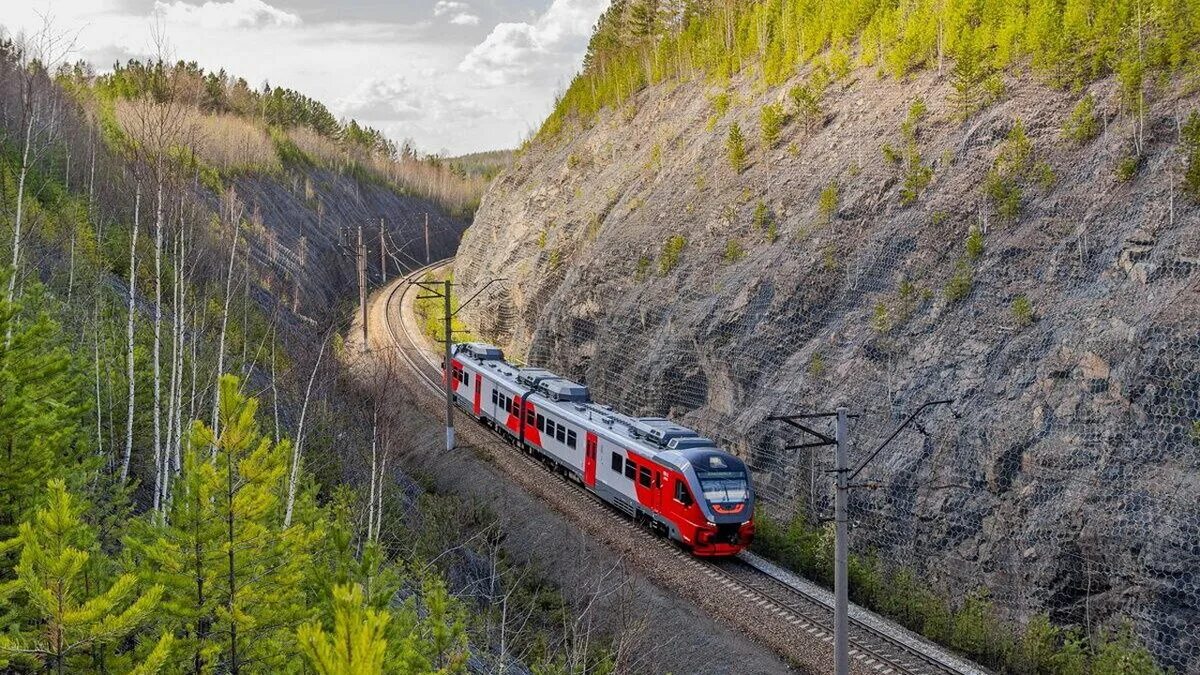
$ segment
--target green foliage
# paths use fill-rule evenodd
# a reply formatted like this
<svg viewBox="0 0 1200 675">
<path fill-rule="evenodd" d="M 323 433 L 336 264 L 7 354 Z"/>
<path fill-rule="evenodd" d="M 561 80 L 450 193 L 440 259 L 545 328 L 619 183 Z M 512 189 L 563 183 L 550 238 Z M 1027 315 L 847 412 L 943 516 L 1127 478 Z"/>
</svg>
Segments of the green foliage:
<svg viewBox="0 0 1200 675">
<path fill-rule="evenodd" d="M 727 243 L 723 255 L 725 261 L 729 263 L 734 263 L 740 261 L 746 256 L 746 251 L 736 239 L 730 239 Z"/>
<path fill-rule="evenodd" d="M 1015 324 L 1019 327 L 1026 327 L 1032 324 L 1034 320 L 1034 311 L 1031 301 L 1024 295 L 1018 295 L 1013 301 L 1011 305 L 1011 310 Z"/>
<path fill-rule="evenodd" d="M 765 202 L 761 199 L 756 203 L 753 215 L 753 224 L 755 228 L 760 231 L 764 230 L 770 223 L 771 219 L 769 210 Z"/>
<path fill-rule="evenodd" d="M 656 143 L 652 146 L 649 158 L 647 162 L 646 167 L 649 171 L 656 172 L 660 171 L 662 166 L 662 149 L 661 144 Z"/>
<path fill-rule="evenodd" d="M 873 329 L 880 334 L 884 334 L 890 331 L 892 326 L 888 309 L 885 303 L 881 301 L 875 305 L 873 312 L 872 323 Z"/>
<path fill-rule="evenodd" d="M 1193 201 L 1200 202 L 1200 112 L 1193 111 L 1181 128 L 1181 140 L 1186 158 L 1186 166 L 1183 181 L 1183 190 Z"/>
<path fill-rule="evenodd" d="M 903 157 L 890 143 L 884 143 L 881 149 L 882 154 L 884 158 L 888 163 L 897 164 L 901 163 L 903 161 Z"/>
<path fill-rule="evenodd" d="M 1093 654 L 1078 629 L 1065 629 L 1051 624 L 1045 616 L 1035 616 L 1024 629 L 1005 623 L 986 591 L 972 592 L 955 605 L 911 570 L 885 564 L 876 555 L 851 555 L 848 563 L 851 600 L 879 612 L 918 633 L 952 647 L 985 666 L 999 672 L 1035 675 L 1083 675 L 1087 673 L 1161 675 L 1146 649 L 1139 644 L 1128 629 L 1094 637 L 1095 650 Z M 764 513 L 759 515 L 753 547 L 758 553 L 827 587 L 832 584 L 832 540 L 829 527 L 811 525 L 802 514 L 783 524 Z M 814 354 L 809 366 L 813 373 L 820 354 Z"/>
<path fill-rule="evenodd" d="M 1094 97 L 1089 93 L 1082 98 L 1076 105 L 1064 126 L 1063 131 L 1063 136 L 1078 146 L 1084 146 L 1100 133 L 1100 125 L 1097 116 Z"/>
<path fill-rule="evenodd" d="M 572 82 L 539 133 L 542 138 L 561 130 L 566 119 L 586 124 L 604 108 L 617 108 L 650 83 L 704 78 L 722 84 L 740 72 L 760 73 L 767 86 L 779 85 L 810 65 L 828 79 L 825 61 L 839 78 L 850 69 L 850 53 L 857 53 L 857 64 L 902 78 L 917 70 L 938 66 L 940 54 L 952 58 L 952 104 L 959 118 L 968 118 L 1003 92 L 1000 71 L 1024 63 L 1052 84 L 1078 86 L 1113 72 L 1137 67 L 1143 83 L 1149 70 L 1177 72 L 1200 62 L 1195 49 L 1200 30 L 1182 5 L 1164 5 L 1148 12 L 1128 2 L 1051 2 L 961 4 L 920 2 L 909 6 L 863 0 L 816 4 L 799 0 L 774 1 L 710 6 L 703 3 L 659 3 L 660 15 L 646 34 L 628 3 L 615 3 L 602 15 L 588 48 L 583 70 Z M 1130 26 L 1139 25 L 1138 39 L 1129 39 Z"/>
<path fill-rule="evenodd" d="M 738 123 L 734 122 L 730 127 L 726 141 L 726 147 L 728 160 L 732 169 L 739 174 L 745 169 L 747 160 L 748 153 L 746 147 L 746 139 Z"/>
<path fill-rule="evenodd" d="M 764 150 L 769 150 L 777 144 L 783 127 L 786 121 L 782 106 L 778 104 L 770 104 L 763 106 L 760 116 L 760 126 Z"/>
<path fill-rule="evenodd" d="M 1018 119 L 1010 130 L 1000 148 L 998 155 L 985 180 L 985 192 L 1001 219 L 1010 222 L 1014 221 L 1019 217 L 1022 197 L 1022 182 L 1027 179 L 1032 160 L 1033 149 L 1022 122 Z"/>
<path fill-rule="evenodd" d="M 900 196 L 902 205 L 908 206 L 915 202 L 932 180 L 933 168 L 923 162 L 919 154 L 911 154 L 907 163 L 909 167 L 905 174 L 905 179 L 901 189 Z"/>
<path fill-rule="evenodd" d="M 319 622 L 304 623 L 297 631 L 297 639 L 310 664 L 319 675 L 382 675 L 388 648 L 386 628 L 390 620 L 389 613 L 365 606 L 361 585 L 338 585 L 333 588 L 333 627 L 332 634 L 326 632 Z"/>
<path fill-rule="evenodd" d="M 983 253 L 985 248 L 983 234 L 981 229 L 977 227 L 973 227 L 970 231 L 965 242 L 965 251 L 967 259 L 973 261 L 979 258 Z"/>
<path fill-rule="evenodd" d="M 796 85 L 790 89 L 788 93 L 794 108 L 793 114 L 805 130 L 810 132 L 820 127 L 824 121 L 825 115 L 821 105 L 822 92 L 818 90 L 812 83 Z"/>
<path fill-rule="evenodd" d="M 638 260 L 635 269 L 635 279 L 640 280 L 645 278 L 649 272 L 652 262 L 651 258 L 646 255 L 641 255 Z"/>
<path fill-rule="evenodd" d="M 823 224 L 827 225 L 830 223 L 838 208 L 840 200 L 840 190 L 836 181 L 830 181 L 822 190 L 819 196 L 818 206 L 821 219 Z"/>
<path fill-rule="evenodd" d="M 1193 441 L 1196 445 L 1200 445 L 1200 420 L 1193 420 L 1191 430 L 1191 437 Z"/>
<path fill-rule="evenodd" d="M 104 571 L 92 557 L 96 534 L 80 519 L 82 508 L 73 500 L 62 478 L 48 482 L 46 505 L 21 525 L 17 538 L 3 547 L 20 551 L 15 580 L 0 585 L 0 601 L 15 597 L 25 602 L 27 617 L 13 634 L 0 636 L 0 654 L 39 659 L 59 672 L 76 669 L 75 660 L 91 662 L 97 649 L 112 651 L 120 648 L 121 641 L 150 620 L 164 592 L 163 586 L 152 585 L 139 592 L 136 575 L 125 574 L 113 579 L 105 578 Z M 169 646 L 171 637 L 167 635 L 162 638 Z"/>
<path fill-rule="evenodd" d="M 1131 153 L 1118 160 L 1115 170 L 1115 176 L 1119 182 L 1131 182 L 1137 175 L 1141 161 L 1141 156 L 1135 153 Z"/>
<path fill-rule="evenodd" d="M 1035 163 L 1032 170 L 1034 178 L 1037 184 L 1045 193 L 1049 193 L 1053 188 L 1056 182 L 1057 178 L 1053 169 L 1049 163 L 1043 160 Z"/>
<path fill-rule="evenodd" d="M 973 271 L 970 265 L 965 262 L 960 262 L 956 266 L 954 271 L 945 289 L 944 294 L 947 300 L 951 302 L 957 302 L 967 297 L 972 289 L 973 283 Z"/>
<path fill-rule="evenodd" d="M 715 118 L 719 120 L 728 112 L 732 100 L 729 92 L 722 92 L 712 97 L 711 102 Z"/>
<path fill-rule="evenodd" d="M 660 275 L 664 276 L 670 273 L 677 265 L 687 242 L 685 237 L 681 235 L 674 235 L 664 242 L 659 258 L 659 271 Z"/>
<path fill-rule="evenodd" d="M 817 378 L 821 377 L 824 373 L 826 369 L 825 359 L 820 352 L 814 352 L 811 357 L 809 363 L 809 373 L 812 377 Z"/>
<path fill-rule="evenodd" d="M 89 443 L 84 432 L 87 414 L 79 396 L 81 383 L 72 367 L 72 358 L 60 328 L 43 308 L 46 299 L 40 286 L 34 285 L 25 291 L 22 304 L 8 303 L 0 296 L 0 337 L 11 334 L 11 338 L 0 338 L 0 447 L 4 448 L 4 470 L 0 472 L 0 542 L 15 535 L 17 524 L 26 518 L 50 478 L 67 478 L 66 469 L 78 465 L 87 451 Z M 0 287 L 7 284 L 8 274 L 0 274 Z"/>
</svg>

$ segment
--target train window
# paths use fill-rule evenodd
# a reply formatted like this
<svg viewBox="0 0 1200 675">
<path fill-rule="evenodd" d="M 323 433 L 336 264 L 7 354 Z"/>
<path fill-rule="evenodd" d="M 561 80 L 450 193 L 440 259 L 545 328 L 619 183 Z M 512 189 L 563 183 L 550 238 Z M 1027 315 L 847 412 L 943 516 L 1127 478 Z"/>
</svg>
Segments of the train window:
<svg viewBox="0 0 1200 675">
<path fill-rule="evenodd" d="M 635 478 L 636 474 L 636 465 L 627 456 L 625 466 L 625 476 L 631 480 Z"/>
<path fill-rule="evenodd" d="M 566 443 L 566 430 L 564 426 L 557 423 L 555 431 L 555 437 L 559 442 Z"/>
<path fill-rule="evenodd" d="M 496 390 L 492 390 L 491 395 L 492 404 L 494 405 L 498 405 L 498 393 Z"/>
<path fill-rule="evenodd" d="M 531 426 L 535 424 L 536 415 L 534 410 L 532 407 L 528 407 L 526 414 L 526 424 Z"/>
<path fill-rule="evenodd" d="M 546 421 L 543 415 L 539 414 L 536 417 L 536 425 L 539 432 L 545 432 L 545 423 Z"/>
<path fill-rule="evenodd" d="M 688 489 L 684 481 L 677 479 L 675 483 L 675 499 L 685 506 L 691 506 L 694 502 Z"/>
<path fill-rule="evenodd" d="M 622 470 L 623 462 L 623 458 L 619 453 L 613 452 L 611 458 L 611 467 L 613 471 L 619 474 Z"/>
<path fill-rule="evenodd" d="M 548 437 L 553 438 L 554 432 L 554 423 L 551 419 L 547 418 L 545 422 L 545 432 Z"/>
<path fill-rule="evenodd" d="M 651 487 L 651 472 L 649 468 L 645 467 L 640 467 L 639 474 L 639 482 L 642 486 L 647 487 Z"/>
<path fill-rule="evenodd" d="M 577 447 L 577 436 L 575 431 L 568 430 L 566 436 L 566 442 L 569 448 L 573 449 Z"/>
</svg>

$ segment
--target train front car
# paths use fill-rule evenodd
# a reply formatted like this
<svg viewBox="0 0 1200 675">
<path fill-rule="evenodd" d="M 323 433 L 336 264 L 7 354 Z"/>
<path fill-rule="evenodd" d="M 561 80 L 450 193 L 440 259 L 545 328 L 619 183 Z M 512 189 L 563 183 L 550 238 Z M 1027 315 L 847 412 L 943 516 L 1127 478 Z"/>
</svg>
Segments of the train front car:
<svg viewBox="0 0 1200 675">
<path fill-rule="evenodd" d="M 743 461 L 712 446 L 676 450 L 687 460 L 688 469 L 686 473 L 698 506 L 708 521 L 697 527 L 692 550 L 697 556 L 733 556 L 751 543 L 754 532 L 754 496 L 749 474 Z"/>
</svg>

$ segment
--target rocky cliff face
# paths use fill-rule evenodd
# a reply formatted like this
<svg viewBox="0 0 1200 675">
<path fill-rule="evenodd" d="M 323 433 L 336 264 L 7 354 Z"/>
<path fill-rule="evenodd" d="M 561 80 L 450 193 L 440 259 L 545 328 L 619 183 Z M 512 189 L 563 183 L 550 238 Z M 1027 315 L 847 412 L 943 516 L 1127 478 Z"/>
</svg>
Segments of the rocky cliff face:
<svg viewBox="0 0 1200 675">
<path fill-rule="evenodd" d="M 1131 623 L 1164 662 L 1184 670 L 1200 666 L 1200 603 L 1200 298 L 1200 209 L 1180 193 L 1179 123 L 1200 98 L 1165 85 L 1137 128 L 1111 80 L 1091 85 L 1100 124 L 1098 136 L 1080 146 L 1061 133 L 1081 96 L 1010 78 L 1006 94 L 963 123 L 953 114 L 948 77 L 931 72 L 902 83 L 859 71 L 831 85 L 824 99 L 824 121 L 787 123 L 775 148 L 763 148 L 758 114 L 764 104 L 792 105 L 785 91 L 734 80 L 728 113 L 713 112 L 714 88 L 700 83 L 654 86 L 593 125 L 532 146 L 493 185 L 461 245 L 455 267 L 464 294 L 502 276 L 469 311 L 468 321 L 514 356 L 587 380 L 597 398 L 634 413 L 675 415 L 748 458 L 768 512 L 827 512 L 829 452 L 783 449 L 799 440 L 767 416 L 848 406 L 858 413 L 851 461 L 862 461 L 888 429 L 927 399 L 954 398 L 954 406 L 926 413 L 859 477 L 877 487 L 853 493 L 854 547 L 912 568 L 953 596 L 985 586 L 1014 621 L 1046 609 L 1059 621 Z M 749 165 L 738 174 L 727 159 L 728 129 L 736 121 L 748 139 Z"/>
</svg>

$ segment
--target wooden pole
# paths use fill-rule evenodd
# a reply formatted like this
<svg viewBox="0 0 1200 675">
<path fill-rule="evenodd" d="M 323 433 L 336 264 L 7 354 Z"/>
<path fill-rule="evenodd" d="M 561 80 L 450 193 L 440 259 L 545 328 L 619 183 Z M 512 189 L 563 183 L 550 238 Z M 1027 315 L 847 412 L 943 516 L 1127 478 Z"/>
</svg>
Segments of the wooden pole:
<svg viewBox="0 0 1200 675">
<path fill-rule="evenodd" d="M 430 255 L 429 232 L 429 217 L 428 213 L 424 213 L 425 218 L 424 233 L 425 237 L 426 259 L 426 263 L 427 265 L 431 263 Z"/>
</svg>

